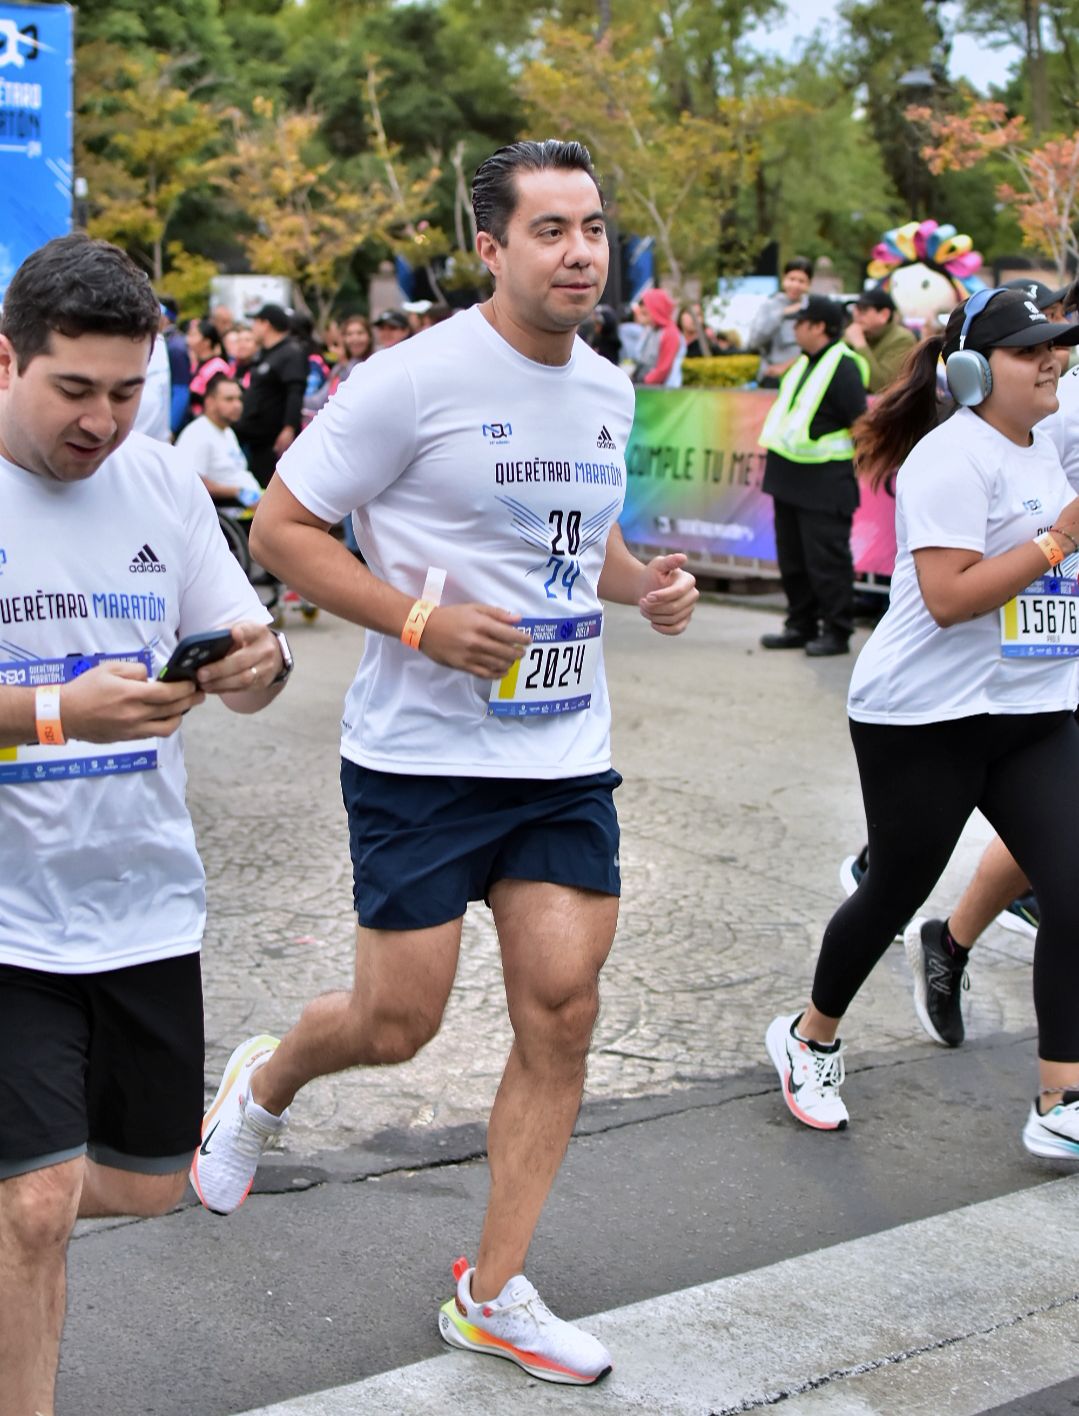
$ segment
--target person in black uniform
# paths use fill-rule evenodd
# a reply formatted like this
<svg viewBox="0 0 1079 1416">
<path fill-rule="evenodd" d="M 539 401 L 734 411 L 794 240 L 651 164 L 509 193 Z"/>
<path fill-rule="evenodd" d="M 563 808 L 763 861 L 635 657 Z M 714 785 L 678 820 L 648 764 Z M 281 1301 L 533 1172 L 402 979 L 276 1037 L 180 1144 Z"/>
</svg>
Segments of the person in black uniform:
<svg viewBox="0 0 1079 1416">
<path fill-rule="evenodd" d="M 853 514 L 859 503 L 850 428 L 865 411 L 868 370 L 864 360 L 841 341 L 846 315 L 840 304 L 822 296 L 811 296 L 795 322 L 795 336 L 803 354 L 785 374 L 760 438 L 767 451 L 763 490 L 773 497 L 777 556 L 788 608 L 784 630 L 762 636 L 761 643 L 765 649 L 803 648 L 810 656 L 845 655 L 853 625 L 854 595 L 850 534 Z"/>
<path fill-rule="evenodd" d="M 307 360 L 303 351 L 289 335 L 290 319 L 285 310 L 276 304 L 265 304 L 252 319 L 252 330 L 260 347 L 260 355 L 252 362 L 249 381 L 244 390 L 242 415 L 234 430 L 248 457 L 248 464 L 261 486 L 266 487 L 273 475 L 278 459 L 295 439 L 301 427 L 302 408 L 307 379 Z"/>
</svg>

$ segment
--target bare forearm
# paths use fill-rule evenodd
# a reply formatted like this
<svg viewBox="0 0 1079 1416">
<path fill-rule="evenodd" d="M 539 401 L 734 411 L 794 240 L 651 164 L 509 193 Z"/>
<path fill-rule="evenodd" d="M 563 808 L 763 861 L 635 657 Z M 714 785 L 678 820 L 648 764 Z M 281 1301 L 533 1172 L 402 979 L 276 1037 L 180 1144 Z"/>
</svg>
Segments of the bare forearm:
<svg viewBox="0 0 1079 1416">
<path fill-rule="evenodd" d="M 929 574 L 916 551 L 915 561 L 926 606 L 940 627 L 948 627 L 997 610 L 1041 575 L 1048 573 L 1049 567 L 1046 557 L 1039 547 L 1031 541 L 1002 554 L 977 560 L 959 573 L 939 580 Z"/>
<path fill-rule="evenodd" d="M 0 688 L 0 749 L 35 743 L 37 740 L 35 710 L 35 694 L 33 688 L 15 687 Z"/>
<path fill-rule="evenodd" d="M 377 578 L 340 543 L 321 528 L 295 522 L 279 522 L 259 528 L 257 517 L 251 533 L 251 549 L 257 561 L 311 602 L 340 617 L 369 629 L 396 636 L 401 633 L 413 599 Z"/>
<path fill-rule="evenodd" d="M 604 563 L 598 583 L 598 594 L 602 600 L 624 604 L 637 604 L 648 588 L 648 568 L 634 556 L 626 546 L 620 527 L 616 523 L 609 534 Z"/>
</svg>

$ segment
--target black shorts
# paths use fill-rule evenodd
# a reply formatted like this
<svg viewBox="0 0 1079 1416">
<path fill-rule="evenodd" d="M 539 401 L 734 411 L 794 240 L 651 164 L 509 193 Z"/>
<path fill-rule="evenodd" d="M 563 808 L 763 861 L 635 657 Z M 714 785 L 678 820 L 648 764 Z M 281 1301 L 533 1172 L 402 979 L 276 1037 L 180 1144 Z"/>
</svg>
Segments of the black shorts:
<svg viewBox="0 0 1079 1416">
<path fill-rule="evenodd" d="M 619 829 L 612 795 L 623 779 L 614 771 L 557 780 L 417 776 L 376 771 L 342 759 L 342 792 L 348 816 L 354 879 L 354 902 L 360 925 L 373 929 L 402 931 L 429 928 L 463 916 L 469 901 L 486 899 L 491 886 L 500 879 L 536 880 L 619 896 Z"/>
<path fill-rule="evenodd" d="M 194 954 L 94 974 L 64 975 L 0 964 L 0 1180 L 87 1154 L 99 1164 L 146 1174 L 170 1174 L 185 1170 L 198 1143 L 204 1106 L 204 1036 L 200 955 Z"/>
</svg>

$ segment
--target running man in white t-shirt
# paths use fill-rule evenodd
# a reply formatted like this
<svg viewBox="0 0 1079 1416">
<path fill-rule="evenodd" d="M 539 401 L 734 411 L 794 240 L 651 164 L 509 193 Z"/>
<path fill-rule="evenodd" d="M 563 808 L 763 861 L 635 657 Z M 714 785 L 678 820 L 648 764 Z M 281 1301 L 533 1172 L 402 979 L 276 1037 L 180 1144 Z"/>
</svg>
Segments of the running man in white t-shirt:
<svg viewBox="0 0 1079 1416">
<path fill-rule="evenodd" d="M 239 383 L 228 374 L 215 374 L 207 384 L 203 399 L 203 414 L 185 426 L 175 443 L 216 501 L 249 497 L 252 502 L 259 498 L 262 490 L 250 470 L 233 429 L 242 412 L 242 393 Z"/>
<path fill-rule="evenodd" d="M 1022 1132 L 1025 1147 L 1035 1155 L 1079 1159 L 1079 964 L 1074 946 L 1074 842 L 1051 807 L 1079 783 L 1079 582 L 1079 501 L 1040 422 L 1057 411 L 1058 346 L 1079 344 L 1079 327 L 1050 321 L 1022 291 L 981 291 L 955 310 L 943 334 L 924 341 L 902 378 L 879 401 L 866 420 L 860 450 L 862 465 L 881 481 L 897 463 L 897 557 L 889 608 L 859 657 L 849 687 L 848 710 L 868 825 L 868 869 L 825 930 L 807 1008 L 773 1020 L 765 1039 L 788 1107 L 801 1122 L 817 1129 L 842 1129 L 849 1120 L 840 1092 L 845 1070 L 837 1032 L 850 1004 L 893 938 L 935 886 L 973 809 L 980 808 L 1027 874 L 1043 907 L 1032 970 L 1038 1033 L 1039 1087 Z M 925 972 L 963 974 L 967 951 L 946 935 L 922 940 Z M 936 424 L 936 371 L 944 356 L 949 386 L 962 407 L 941 425 Z"/>
<path fill-rule="evenodd" d="M 359 925 L 355 990 L 317 999 L 281 1044 L 259 1037 L 236 1048 L 207 1121 L 191 1178 L 208 1209 L 229 1213 L 246 1197 L 262 1146 L 284 1127 L 287 1107 L 307 1081 L 347 1067 L 405 1061 L 435 1036 L 454 979 L 466 903 L 487 898 L 497 926 L 514 1041 L 489 1123 L 490 1197 L 476 1265 L 455 1264 L 456 1296 L 440 1310 L 440 1332 L 449 1343 L 509 1358 L 542 1379 L 587 1385 L 610 1369 L 610 1357 L 596 1339 L 549 1314 L 523 1273 L 529 1242 L 575 1124 L 598 1001 L 598 976 L 613 942 L 618 908 L 618 837 L 600 632 L 603 600 L 635 605 L 661 634 L 682 632 L 698 595 L 681 555 L 661 556 L 644 566 L 628 553 L 618 528 L 634 397 L 627 378 L 575 334 L 604 291 L 609 255 L 602 200 L 588 153 L 579 144 L 550 141 L 503 147 L 478 169 L 473 186 L 478 253 L 495 279 L 493 298 L 361 365 L 286 454 L 254 520 L 254 554 L 314 602 L 367 628 L 364 656 L 346 701 L 342 737 L 342 785 L 348 812 Z M 327 536 L 330 527 L 351 513 L 365 566 Z"/>
<path fill-rule="evenodd" d="M 211 691 L 237 712 L 255 712 L 277 695 L 287 655 L 264 622 L 268 617 L 224 544 L 210 498 L 173 448 L 131 430 L 160 314 L 148 280 L 122 251 L 80 235 L 55 239 L 27 258 L 6 290 L 0 330 L 0 983 L 0 1409 L 51 1414 L 64 1307 L 66 1249 L 76 1217 L 164 1214 L 182 1197 L 203 1104 L 203 1021 L 199 950 L 205 919 L 204 878 L 185 801 L 180 719 Z M 231 627 L 234 648 L 192 682 L 159 682 L 156 677 L 182 636 Z"/>
</svg>

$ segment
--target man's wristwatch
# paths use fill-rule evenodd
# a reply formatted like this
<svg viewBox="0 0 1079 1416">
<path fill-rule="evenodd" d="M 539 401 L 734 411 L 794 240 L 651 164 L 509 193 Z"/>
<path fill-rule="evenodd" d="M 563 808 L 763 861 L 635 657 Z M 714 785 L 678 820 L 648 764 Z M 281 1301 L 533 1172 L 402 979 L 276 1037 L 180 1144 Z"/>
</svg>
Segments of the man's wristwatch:
<svg viewBox="0 0 1079 1416">
<path fill-rule="evenodd" d="M 277 641 L 279 646 L 282 658 L 282 669 L 271 682 L 271 687 L 283 684 L 287 681 L 294 668 L 294 660 L 284 633 L 280 630 L 272 629 L 270 631 Z"/>
</svg>

